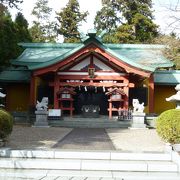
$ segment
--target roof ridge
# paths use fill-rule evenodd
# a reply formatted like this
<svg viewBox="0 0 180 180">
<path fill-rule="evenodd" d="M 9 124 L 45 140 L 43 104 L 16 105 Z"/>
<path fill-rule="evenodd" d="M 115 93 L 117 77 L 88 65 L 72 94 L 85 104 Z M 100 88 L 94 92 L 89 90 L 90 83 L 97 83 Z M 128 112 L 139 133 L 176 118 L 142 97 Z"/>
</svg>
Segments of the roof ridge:
<svg viewBox="0 0 180 180">
<path fill-rule="evenodd" d="M 18 45 L 26 48 L 60 48 L 64 47 L 68 48 L 69 46 L 69 48 L 76 47 L 80 45 L 82 45 L 82 43 L 18 43 Z"/>
<path fill-rule="evenodd" d="M 163 49 L 167 46 L 166 45 L 158 44 L 103 44 L 106 46 L 110 48 L 132 48 L 137 49 L 135 48 L 140 49 Z"/>
</svg>

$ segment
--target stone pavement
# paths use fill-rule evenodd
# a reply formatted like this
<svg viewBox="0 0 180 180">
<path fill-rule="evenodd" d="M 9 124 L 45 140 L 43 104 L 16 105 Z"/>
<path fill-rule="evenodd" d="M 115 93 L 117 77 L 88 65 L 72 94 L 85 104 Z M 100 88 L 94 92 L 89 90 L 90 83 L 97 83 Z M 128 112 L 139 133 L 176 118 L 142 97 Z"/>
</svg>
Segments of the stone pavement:
<svg viewBox="0 0 180 180">
<path fill-rule="evenodd" d="M 129 172 L 120 172 L 100 171 L 89 171 L 85 172 L 77 171 L 69 171 L 61 170 L 63 171 L 57 170 L 12 170 L 8 172 L 6 170 L 0 169 L 0 179 L 3 180 L 178 180 L 180 179 L 180 175 L 172 173 L 157 173 L 159 172 L 149 173 Z M 6 177 L 8 173 L 9 177 Z M 69 174 L 69 176 L 66 175 Z"/>
<path fill-rule="evenodd" d="M 92 150 L 115 150 L 115 148 L 113 145 L 113 144 L 105 130 L 106 129 L 94 128 L 75 128 L 66 136 L 56 144 L 52 147 L 54 148 L 67 149 L 75 149 Z"/>
<path fill-rule="evenodd" d="M 10 137 L 8 142 L 7 147 L 14 149 L 70 149 L 89 150 L 116 150 L 137 152 L 150 151 L 164 151 L 165 145 L 160 139 L 157 134 L 155 129 L 135 130 L 114 128 L 110 129 L 106 129 L 96 128 L 98 129 L 90 128 L 91 129 L 85 128 L 74 128 L 76 129 L 66 128 L 53 127 L 47 128 L 39 128 L 24 126 L 18 126 L 14 126 L 13 131 Z"/>
<path fill-rule="evenodd" d="M 165 149 L 165 144 L 160 138 L 157 134 L 155 129 L 136 129 L 132 130 L 128 129 L 106 129 L 107 133 L 116 149 L 117 150 L 127 151 L 138 152 L 163 152 Z"/>
<path fill-rule="evenodd" d="M 25 126 L 21 126 L 15 125 L 6 147 L 9 148 L 14 149 L 55 150 L 55 151 L 63 149 L 65 151 L 69 149 L 82 150 L 104 151 L 108 152 L 113 150 L 119 152 L 123 151 L 128 152 L 160 152 L 164 152 L 165 148 L 165 144 L 161 141 L 156 133 L 155 129 L 134 130 L 126 129 L 113 128 L 109 129 L 97 128 L 99 129 L 75 128 L 76 129 L 66 128 L 53 127 L 47 128 L 38 128 Z M 26 170 L 21 169 L 17 170 L 13 169 L 5 169 L 0 168 L 0 180 L 20 180 L 24 179 L 41 180 L 97 180 L 148 180 L 158 180 L 176 180 L 180 179 L 180 175 L 176 173 L 150 173 L 138 172 L 106 171 L 83 171 L 63 170 Z"/>
<path fill-rule="evenodd" d="M 51 149 L 53 145 L 57 143 L 60 139 L 64 138 L 72 129 L 70 128 L 57 128 L 53 127 L 47 128 L 38 128 L 29 126 L 15 125 L 14 124 L 13 130 L 9 138 L 9 141 L 6 146 L 13 149 Z"/>
</svg>

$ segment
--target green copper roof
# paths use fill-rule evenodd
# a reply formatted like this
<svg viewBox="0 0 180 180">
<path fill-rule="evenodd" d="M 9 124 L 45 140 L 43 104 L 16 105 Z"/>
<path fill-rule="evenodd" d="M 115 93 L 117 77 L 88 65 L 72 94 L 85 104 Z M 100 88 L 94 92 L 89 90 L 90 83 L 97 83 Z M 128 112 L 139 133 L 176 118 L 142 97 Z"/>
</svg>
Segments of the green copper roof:
<svg viewBox="0 0 180 180">
<path fill-rule="evenodd" d="M 7 69 L 1 72 L 0 73 L 0 82 L 29 82 L 30 80 L 31 72 L 26 70 L 21 69 L 17 69 L 11 68 L 13 69 Z"/>
<path fill-rule="evenodd" d="M 180 71 L 170 70 L 168 71 L 155 71 L 154 76 L 154 80 L 155 84 L 164 85 L 175 85 L 180 84 Z"/>
<path fill-rule="evenodd" d="M 26 48 L 22 54 L 16 59 L 11 61 L 12 64 L 16 65 L 27 66 L 29 70 L 40 69 L 38 68 L 46 67 L 53 64 L 59 62 L 57 61 L 61 61 L 70 55 L 74 53 L 78 50 L 83 47 L 82 44 L 61 44 L 55 43 L 57 44 L 47 43 L 23 43 L 18 44 L 22 46 L 25 48 Z"/>
<path fill-rule="evenodd" d="M 25 48 L 24 52 L 16 59 L 12 60 L 12 64 L 17 65 L 26 66 L 29 70 L 33 70 L 45 67 L 47 67 L 56 63 L 63 60 L 74 53 L 92 43 L 96 44 L 96 45 L 105 50 L 106 53 L 110 54 L 120 61 L 140 69 L 147 71 L 154 72 L 156 68 L 166 67 L 170 67 L 174 65 L 162 55 L 162 49 L 165 47 L 161 45 L 156 45 L 134 44 L 103 44 L 99 37 L 95 36 L 95 32 L 88 32 L 89 37 L 85 38 L 83 43 L 78 43 L 23 43 L 18 44 Z"/>
<path fill-rule="evenodd" d="M 106 45 L 115 53 L 116 53 L 118 58 L 125 60 L 127 63 L 139 68 L 144 69 L 144 68 L 150 71 L 154 71 L 156 68 L 163 67 L 171 67 L 173 64 L 163 56 L 162 51 L 165 47 L 162 45 L 154 45 L 136 44 L 125 44 L 121 45 Z"/>
</svg>

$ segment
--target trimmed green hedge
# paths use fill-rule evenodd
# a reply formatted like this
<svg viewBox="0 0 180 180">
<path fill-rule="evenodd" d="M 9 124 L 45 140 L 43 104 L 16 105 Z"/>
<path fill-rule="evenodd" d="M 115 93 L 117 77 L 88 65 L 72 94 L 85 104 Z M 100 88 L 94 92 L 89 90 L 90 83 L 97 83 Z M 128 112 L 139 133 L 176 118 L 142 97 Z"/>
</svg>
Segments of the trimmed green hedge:
<svg viewBox="0 0 180 180">
<path fill-rule="evenodd" d="M 2 109 L 0 109 L 0 139 L 1 139 L 5 140 L 12 131 L 13 127 L 13 117 L 6 111 Z"/>
<path fill-rule="evenodd" d="M 180 143 L 180 109 L 172 109 L 164 112 L 157 118 L 156 124 L 156 128 L 157 132 L 159 135 L 163 140 L 172 144 L 176 144 Z"/>
</svg>

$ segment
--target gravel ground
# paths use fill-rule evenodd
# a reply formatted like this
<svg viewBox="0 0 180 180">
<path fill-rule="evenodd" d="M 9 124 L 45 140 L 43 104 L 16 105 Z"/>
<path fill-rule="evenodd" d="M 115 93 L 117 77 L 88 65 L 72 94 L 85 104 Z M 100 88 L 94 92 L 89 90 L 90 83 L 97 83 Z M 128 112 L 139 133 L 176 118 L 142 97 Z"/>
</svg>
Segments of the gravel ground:
<svg viewBox="0 0 180 180">
<path fill-rule="evenodd" d="M 164 143 L 160 139 L 157 134 L 155 129 L 138 130 L 122 129 L 113 128 L 111 129 L 82 129 L 81 134 L 78 128 L 72 130 L 71 128 L 52 127 L 48 128 L 38 128 L 25 126 L 21 126 L 15 125 L 12 133 L 6 146 L 14 149 L 71 149 L 94 150 L 115 150 L 113 149 L 125 151 L 143 152 L 147 151 L 148 152 L 159 152 L 164 151 Z"/>
<path fill-rule="evenodd" d="M 59 128 L 54 127 L 46 128 L 40 128 L 34 127 L 22 126 L 14 125 L 12 134 L 11 135 L 8 142 L 7 147 L 9 147 L 13 149 L 50 149 L 60 140 L 64 138 L 72 129 L 70 128 Z"/>
<path fill-rule="evenodd" d="M 165 143 L 162 141 L 161 140 L 157 134 L 155 129 L 143 129 L 145 130 L 139 129 L 132 129 L 134 130 L 126 129 L 106 129 L 107 132 L 113 144 L 117 150 L 127 151 L 140 152 L 161 152 L 165 150 Z"/>
</svg>

